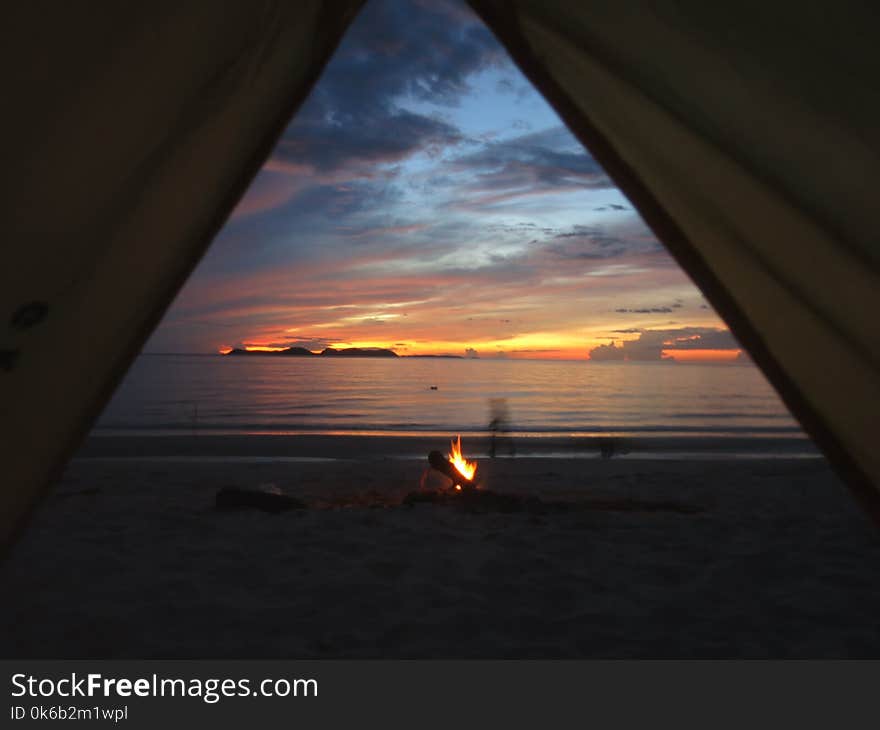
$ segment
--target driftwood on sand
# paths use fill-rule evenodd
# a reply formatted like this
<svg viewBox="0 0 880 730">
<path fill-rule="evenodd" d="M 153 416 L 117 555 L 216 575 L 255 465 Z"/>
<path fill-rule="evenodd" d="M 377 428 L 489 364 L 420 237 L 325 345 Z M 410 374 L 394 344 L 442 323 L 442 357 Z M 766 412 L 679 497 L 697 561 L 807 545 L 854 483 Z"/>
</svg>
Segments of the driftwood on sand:
<svg viewBox="0 0 880 730">
<path fill-rule="evenodd" d="M 221 511 L 229 511 L 247 509 L 256 509 L 267 512 L 274 513 L 296 509 L 306 508 L 306 503 L 294 497 L 275 491 L 256 489 L 245 489 L 233 487 L 224 487 L 219 490 L 215 497 L 215 508 Z"/>
</svg>

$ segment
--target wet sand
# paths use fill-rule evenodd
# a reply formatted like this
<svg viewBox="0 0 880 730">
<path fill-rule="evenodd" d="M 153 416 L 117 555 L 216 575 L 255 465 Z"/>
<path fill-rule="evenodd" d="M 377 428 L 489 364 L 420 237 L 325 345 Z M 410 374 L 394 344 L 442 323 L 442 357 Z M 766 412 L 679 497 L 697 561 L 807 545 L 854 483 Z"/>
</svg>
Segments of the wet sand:
<svg viewBox="0 0 880 730">
<path fill-rule="evenodd" d="M 299 440 L 280 454 L 265 442 L 229 437 L 199 446 L 129 440 L 88 446 L 72 463 L 0 570 L 0 655 L 7 657 L 473 658 L 684 657 L 880 657 L 880 536 L 820 458 L 653 458 L 649 452 L 609 459 L 519 445 L 516 458 L 480 459 L 485 487 L 572 506 L 551 511 L 477 512 L 429 504 L 402 506 L 402 497 L 422 484 L 426 462 L 418 453 L 427 443 L 342 438 L 326 441 Z M 274 515 L 256 511 L 221 513 L 213 508 L 216 491 L 225 486 L 253 488 L 270 485 L 309 504 L 309 508 Z M 694 508 L 682 511 L 647 508 L 659 502 Z M 444 479 L 429 473 L 423 487 L 441 486 Z"/>
</svg>

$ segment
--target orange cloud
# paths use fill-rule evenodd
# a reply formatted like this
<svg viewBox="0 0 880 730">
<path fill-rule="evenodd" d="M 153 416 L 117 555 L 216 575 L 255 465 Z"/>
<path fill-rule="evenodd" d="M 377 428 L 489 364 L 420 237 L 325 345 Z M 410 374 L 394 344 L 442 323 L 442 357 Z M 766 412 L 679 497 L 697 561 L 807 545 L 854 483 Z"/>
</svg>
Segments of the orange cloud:
<svg viewBox="0 0 880 730">
<path fill-rule="evenodd" d="M 742 350 L 691 349 L 689 350 L 663 350 L 664 357 L 669 357 L 679 362 L 704 362 L 709 363 L 740 361 Z"/>
</svg>

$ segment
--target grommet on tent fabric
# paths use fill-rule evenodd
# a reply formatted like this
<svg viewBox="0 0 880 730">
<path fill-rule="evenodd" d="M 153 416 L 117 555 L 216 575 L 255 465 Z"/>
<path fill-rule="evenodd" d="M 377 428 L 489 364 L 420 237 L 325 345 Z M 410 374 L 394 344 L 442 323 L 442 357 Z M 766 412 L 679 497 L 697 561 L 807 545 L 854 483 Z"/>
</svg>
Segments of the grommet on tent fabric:
<svg viewBox="0 0 880 730">
<path fill-rule="evenodd" d="M 13 314 L 10 320 L 10 327 L 17 330 L 23 330 L 31 328 L 42 322 L 48 314 L 48 304 L 42 301 L 33 301 L 19 307 Z"/>
<path fill-rule="evenodd" d="M 11 371 L 14 369 L 20 354 L 20 350 L 0 350 L 0 370 Z"/>
</svg>

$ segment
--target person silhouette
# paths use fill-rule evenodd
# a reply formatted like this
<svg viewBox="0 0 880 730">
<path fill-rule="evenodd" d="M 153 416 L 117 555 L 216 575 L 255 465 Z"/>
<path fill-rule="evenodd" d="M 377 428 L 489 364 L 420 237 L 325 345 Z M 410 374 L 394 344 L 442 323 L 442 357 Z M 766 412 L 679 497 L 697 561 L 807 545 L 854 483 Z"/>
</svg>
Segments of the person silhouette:
<svg viewBox="0 0 880 730">
<path fill-rule="evenodd" d="M 489 398 L 490 421 L 488 428 L 491 433 L 490 448 L 490 457 L 495 458 L 497 451 L 497 443 L 502 436 L 508 432 L 509 428 L 509 416 L 506 399 L 502 398 Z M 511 455 L 515 455 L 515 446 L 512 438 L 508 438 L 508 444 Z"/>
</svg>

